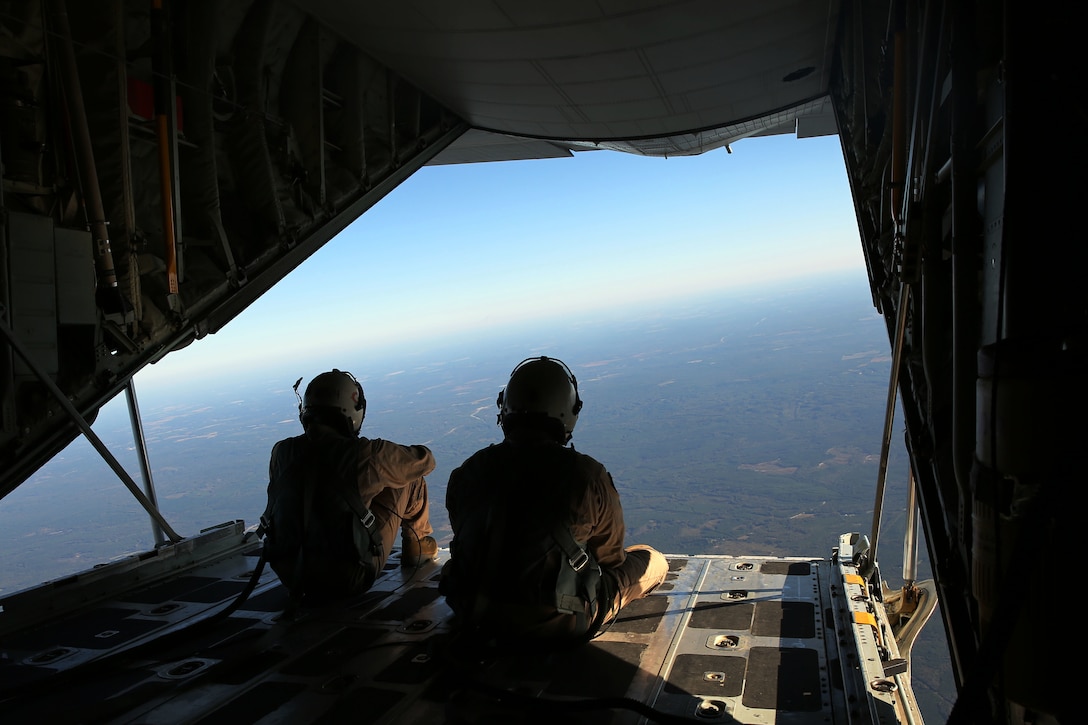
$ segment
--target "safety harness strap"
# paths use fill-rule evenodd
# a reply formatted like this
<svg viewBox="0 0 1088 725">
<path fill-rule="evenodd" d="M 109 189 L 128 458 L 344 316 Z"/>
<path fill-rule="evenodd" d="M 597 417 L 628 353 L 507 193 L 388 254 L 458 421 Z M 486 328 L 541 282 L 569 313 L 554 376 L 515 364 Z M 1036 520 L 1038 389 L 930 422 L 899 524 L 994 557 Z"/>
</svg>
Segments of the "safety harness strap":
<svg viewBox="0 0 1088 725">
<path fill-rule="evenodd" d="M 599 566 L 592 556 L 574 537 L 567 523 L 560 523 L 553 529 L 552 536 L 563 552 L 564 558 L 559 570 L 557 579 L 555 604 L 558 611 L 567 614 L 575 614 L 580 632 L 588 630 L 595 613 L 601 572 Z M 588 603 L 589 614 L 585 611 Z"/>
</svg>

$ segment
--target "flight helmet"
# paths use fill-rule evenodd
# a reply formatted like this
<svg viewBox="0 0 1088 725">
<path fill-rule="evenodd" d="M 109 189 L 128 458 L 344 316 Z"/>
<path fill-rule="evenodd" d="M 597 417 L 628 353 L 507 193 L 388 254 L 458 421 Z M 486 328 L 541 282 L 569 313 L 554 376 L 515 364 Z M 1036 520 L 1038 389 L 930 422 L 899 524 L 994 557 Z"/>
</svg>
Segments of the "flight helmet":
<svg viewBox="0 0 1088 725">
<path fill-rule="evenodd" d="M 576 377 L 562 361 L 544 356 L 525 359 L 515 367 L 506 386 L 498 395 L 497 404 L 499 408 L 498 422 L 506 432 L 510 425 L 535 424 L 548 428 L 555 434 L 556 439 L 563 443 L 569 442 L 583 404 L 578 393 Z"/>
<path fill-rule="evenodd" d="M 342 421 L 352 434 L 358 434 L 365 415 L 366 402 L 361 384 L 357 380 L 351 373 L 334 369 L 316 376 L 308 385 L 299 400 L 299 416 L 304 428 L 312 419 L 334 425 Z M 301 378 L 293 385 L 297 396 Z"/>
</svg>

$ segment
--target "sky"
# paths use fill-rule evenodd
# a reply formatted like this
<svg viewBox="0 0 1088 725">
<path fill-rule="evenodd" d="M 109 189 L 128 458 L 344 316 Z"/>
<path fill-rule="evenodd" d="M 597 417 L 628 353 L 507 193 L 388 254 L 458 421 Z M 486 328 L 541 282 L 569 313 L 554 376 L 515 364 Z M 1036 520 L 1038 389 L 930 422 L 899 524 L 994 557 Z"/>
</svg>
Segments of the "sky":
<svg viewBox="0 0 1088 725">
<path fill-rule="evenodd" d="M 537 320 L 584 319 L 620 307 L 664 303 L 671 299 L 831 271 L 854 270 L 864 276 L 864 264 L 838 136 L 807 139 L 780 136 L 750 139 L 696 157 L 650 158 L 608 151 L 581 152 L 571 158 L 426 167 L 408 179 L 220 331 L 174 353 L 137 376 L 139 386 L 241 370 L 278 360 L 322 364 L 352 350 L 386 351 Z"/>
</svg>

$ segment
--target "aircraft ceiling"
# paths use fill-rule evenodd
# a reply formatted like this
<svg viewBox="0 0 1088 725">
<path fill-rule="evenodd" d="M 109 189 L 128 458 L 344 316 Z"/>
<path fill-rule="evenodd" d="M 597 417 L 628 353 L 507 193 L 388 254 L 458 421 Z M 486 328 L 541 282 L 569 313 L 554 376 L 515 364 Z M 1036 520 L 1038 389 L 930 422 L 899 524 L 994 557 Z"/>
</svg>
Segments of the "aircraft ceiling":
<svg viewBox="0 0 1088 725">
<path fill-rule="evenodd" d="M 839 3 L 786 0 L 756 3 L 685 0 L 670 2 L 587 2 L 576 0 L 542 3 L 493 0 L 447 3 L 420 0 L 392 3 L 348 3 L 320 0 L 304 6 L 474 127 L 517 136 L 573 142 L 580 147 L 609 147 L 655 155 L 699 154 L 739 138 L 771 131 L 794 133 L 797 117 L 808 118 L 810 133 L 835 133 L 825 102 L 831 71 Z"/>
</svg>

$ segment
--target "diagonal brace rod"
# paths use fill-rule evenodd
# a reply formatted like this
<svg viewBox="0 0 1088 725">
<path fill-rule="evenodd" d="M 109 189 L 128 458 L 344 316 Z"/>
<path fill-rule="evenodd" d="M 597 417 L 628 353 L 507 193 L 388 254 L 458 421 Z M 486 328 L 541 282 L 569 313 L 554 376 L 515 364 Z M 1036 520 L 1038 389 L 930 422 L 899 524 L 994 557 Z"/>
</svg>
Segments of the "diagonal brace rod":
<svg viewBox="0 0 1088 725">
<path fill-rule="evenodd" d="M 106 462 L 113 470 L 141 505 L 169 538 L 173 542 L 179 542 L 182 538 L 170 525 L 92 429 L 72 403 L 51 378 L 40 367 L 14 334 L 4 319 L 0 315 L 0 330 L 20 356 L 53 394 L 57 400 Z"/>
</svg>

